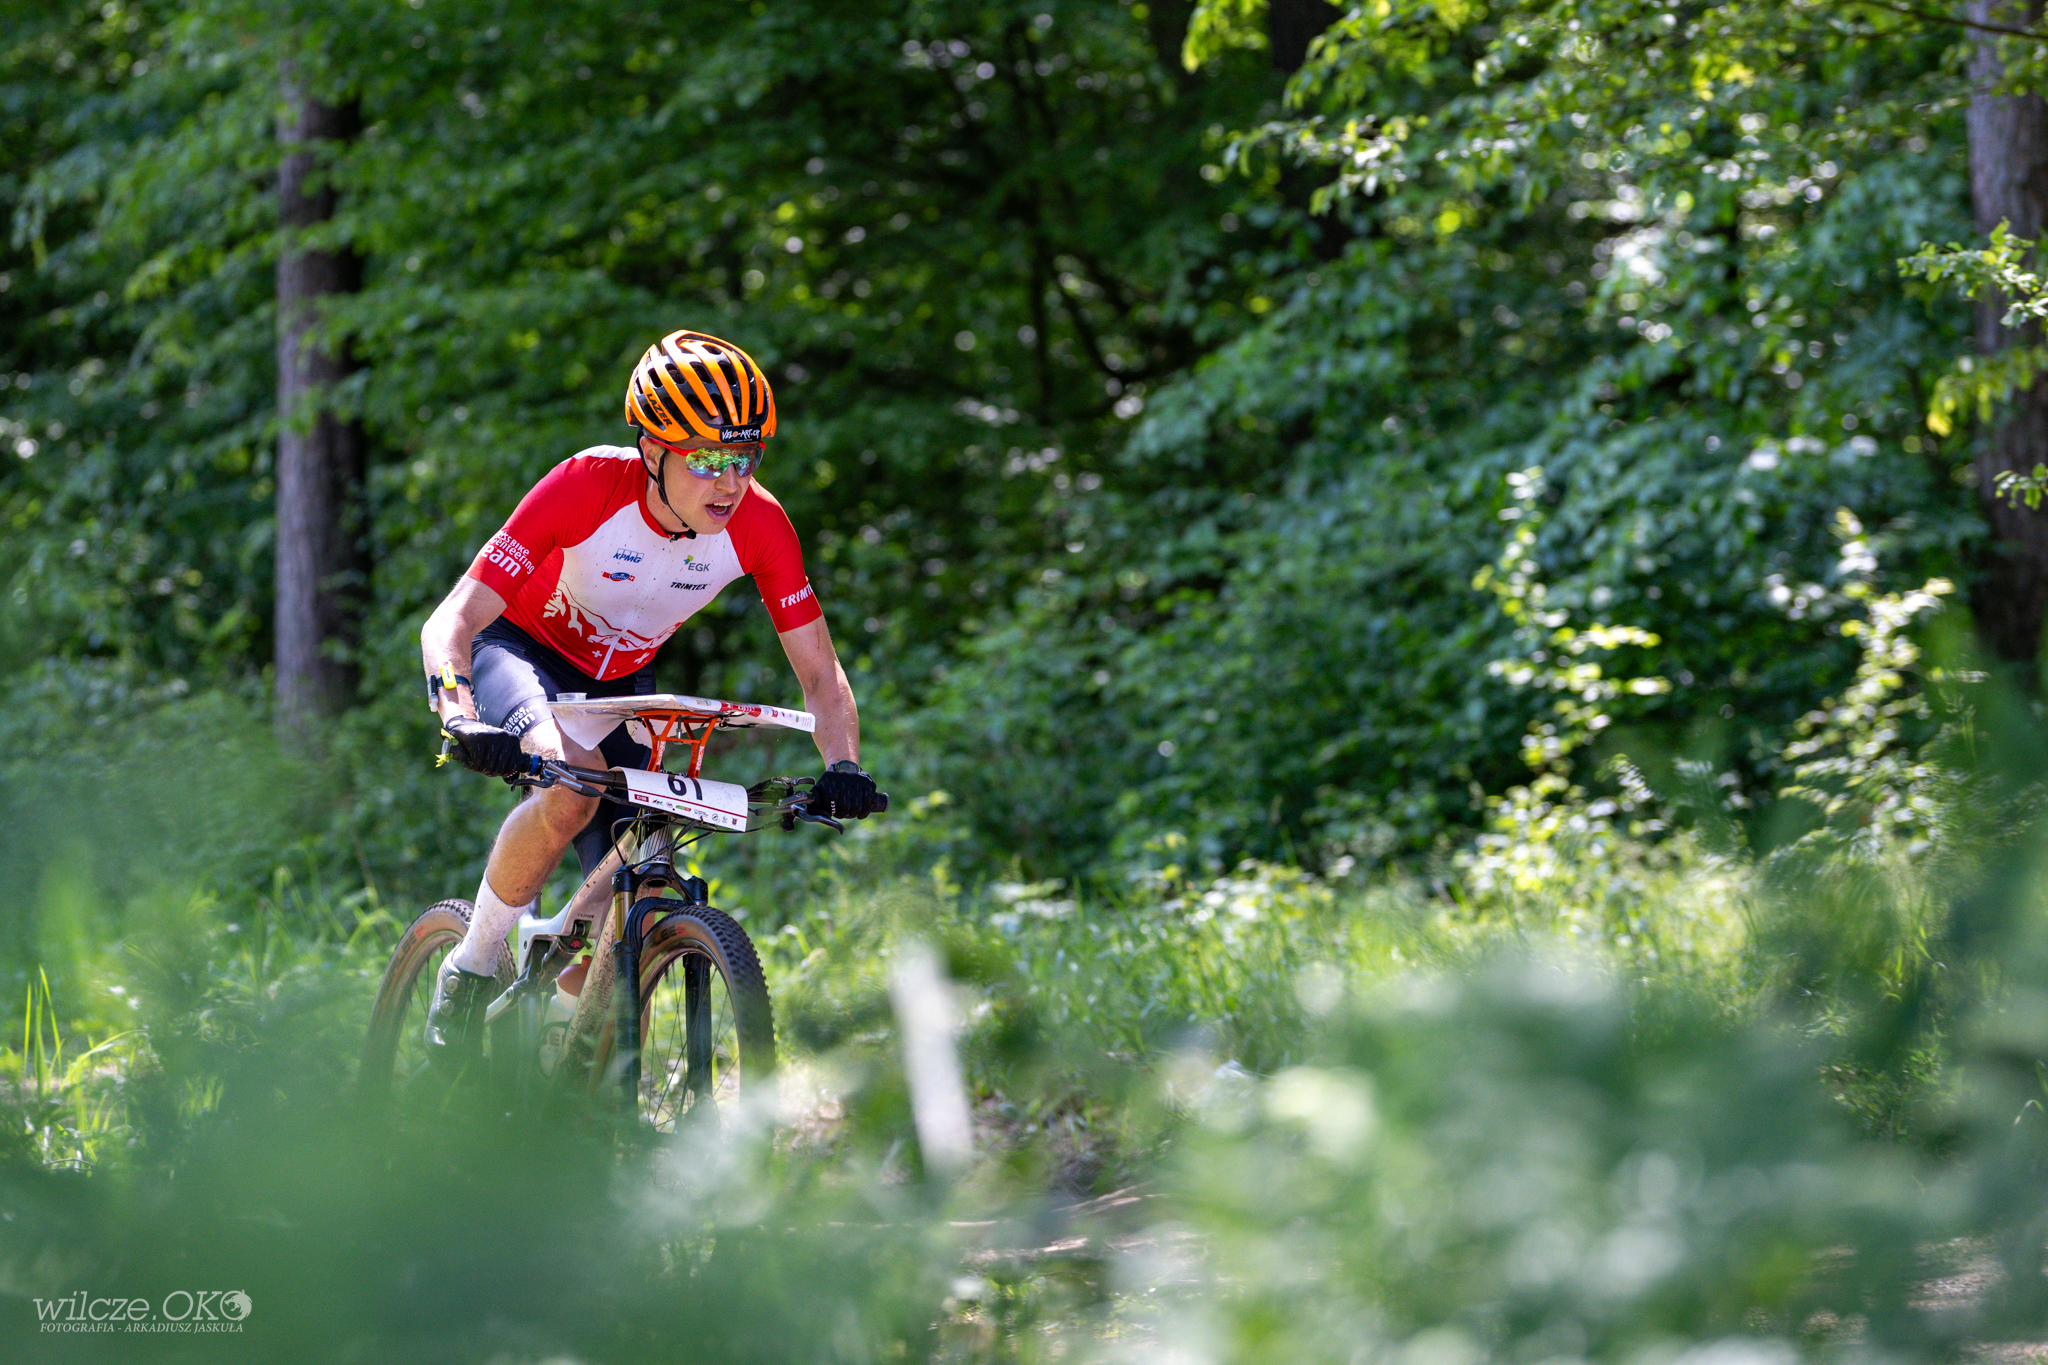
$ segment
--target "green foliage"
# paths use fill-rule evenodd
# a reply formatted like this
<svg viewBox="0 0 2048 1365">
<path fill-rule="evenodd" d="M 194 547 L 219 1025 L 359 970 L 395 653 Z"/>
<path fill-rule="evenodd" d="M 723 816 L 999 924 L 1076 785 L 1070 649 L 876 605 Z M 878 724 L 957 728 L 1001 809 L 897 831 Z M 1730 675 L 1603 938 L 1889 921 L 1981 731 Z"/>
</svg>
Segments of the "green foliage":
<svg viewBox="0 0 2048 1365">
<path fill-rule="evenodd" d="M 977 811 L 985 839 L 1053 869 L 1100 845 L 1128 853 L 1162 830 L 1185 832 L 1218 868 L 1246 850 L 1311 862 L 1423 848 L 1528 773 L 1517 750 L 1536 698 L 1509 694 L 1483 669 L 1529 658 L 1528 627 L 1466 587 L 1498 559 L 1505 476 L 1542 468 L 1541 528 L 1514 552 L 1571 619 L 1632 623 L 1627 672 L 1670 682 L 1616 712 L 1672 744 L 1701 717 L 1724 716 L 1734 772 L 1759 796 L 1777 777 L 1782 730 L 1848 675 L 1852 657 L 1821 617 L 1788 600 L 1789 583 L 1829 590 L 1840 572 L 1833 514 L 1845 505 L 1870 528 L 1886 571 L 1913 583 L 1953 564 L 1972 517 L 1951 461 L 1963 452 L 1925 434 L 1925 396 L 1964 340 L 1957 320 L 1901 289 L 1897 258 L 1963 223 L 1953 38 L 1813 5 L 1658 10 L 1652 6 L 1359 6 L 1332 28 L 1289 94 L 1299 114 L 1240 136 L 1223 160 L 1256 184 L 1291 157 L 1337 177 L 1317 191 L 1323 234 L 1309 255 L 1278 267 L 1253 330 L 1148 403 L 1140 428 L 1101 487 L 1073 500 L 1074 561 L 1049 563 L 1008 627 L 984 634 L 949 680 L 944 743 L 1030 774 L 998 809 Z M 1201 22 L 1240 25 L 1242 11 L 1219 4 Z"/>
<path fill-rule="evenodd" d="M 1820 1031 L 1778 1012 L 1745 964 L 1744 924 L 1771 925 L 1798 902 L 1758 890 L 1692 953 L 1641 951 L 1699 933 L 1711 860 L 1674 854 L 1668 878 L 1635 881 L 1634 922 L 1588 933 L 1578 885 L 1493 890 L 1476 877 L 1456 903 L 1413 884 L 1329 882 L 1267 865 L 1202 879 L 1169 862 L 1115 898 L 1052 884 L 1004 884 L 977 898 L 945 884 L 858 883 L 764 943 L 788 1062 L 781 1130 L 619 1159 L 584 1128 L 525 1130 L 455 1107 L 440 1133 L 402 1137 L 367 1124 L 344 1102 L 378 917 L 356 906 L 366 936 L 321 955 L 296 939 L 227 952 L 198 916 L 155 941 L 131 1014 L 144 1038 L 99 1075 L 73 1064 L 5 1094 L 15 1114 L 80 1113 L 90 1176 L 53 1182 L 72 1149 L 19 1150 L 0 1164 L 0 1194 L 18 1217 L 5 1247 L 4 1336 L 32 1359 L 59 1351 L 33 1329 L 32 1299 L 86 1288 L 154 1297 L 201 1274 L 249 1292 L 266 1349 L 322 1360 L 402 1339 L 413 1355 L 462 1355 L 482 1343 L 624 1360 L 684 1339 L 713 1360 L 886 1352 L 907 1360 L 1109 1354 L 1139 1338 L 1228 1360 L 1348 1358 L 1365 1339 L 1406 1351 L 1521 1354 L 1572 1338 L 1583 1359 L 1632 1359 L 1645 1347 L 1824 1353 L 1850 1329 L 1911 1361 L 2021 1330 L 2038 1296 L 1930 1308 L 1922 1249 L 1965 1233 L 2023 1263 L 2028 1206 L 2009 1193 L 2039 1158 L 2024 1082 L 2001 1058 L 2048 1038 L 2026 980 L 2038 953 L 2037 881 L 1972 881 L 1988 898 L 1973 962 L 2004 960 L 2010 988 L 1967 970 L 1946 1082 L 1906 1087 L 1890 1115 L 1902 1136 L 1946 1132 L 1944 1164 L 1858 1133 L 1862 1110 L 1837 1098 L 1901 1021 L 1883 1001 Z M 904 935 L 938 940 L 961 991 L 982 1161 L 950 1195 L 907 1175 L 908 1112 L 882 980 Z M 522 1190 L 548 1171 L 584 1173 L 553 1185 L 538 1226 Z M 134 1342 L 64 1339 L 62 1351 L 126 1358 Z M 1832 897 L 1813 917 L 1838 921 L 1852 903 Z"/>
<path fill-rule="evenodd" d="M 122 49 L 47 98 L 112 87 L 67 124 L 42 123 L 15 206 L 16 238 L 66 299 L 95 298 L 105 324 L 46 359 L 25 344 L 6 366 L 27 398 L 11 422 L 41 453 L 10 470 L 17 528 L 63 527 L 18 570 L 16 596 L 45 608 L 87 506 L 101 529 L 70 556 L 133 565 L 99 615 L 58 609 L 35 628 L 160 667 L 175 661 L 252 666 L 264 652 L 271 218 L 265 187 L 278 62 L 294 59 L 318 92 L 361 100 L 366 134 L 331 157 L 344 211 L 322 234 L 366 259 L 366 288 L 328 323 L 364 368 L 339 399 L 367 423 L 376 451 L 365 530 L 377 560 L 365 663 L 376 688 L 412 671 L 384 641 L 401 637 L 538 473 L 574 449 L 618 437 L 617 389 L 629 356 L 678 319 L 741 338 L 777 377 L 790 434 L 769 478 L 799 521 L 852 651 L 880 683 L 916 688 L 965 602 L 996 601 L 1045 537 L 1029 525 L 1051 476 L 1017 465 L 1020 448 L 1062 450 L 1085 465 L 1114 424 L 1111 392 L 1184 366 L 1217 329 L 1202 312 L 1241 289 L 1229 245 L 1208 224 L 1243 192 L 1196 176 L 1205 109 L 1244 82 L 1162 70 L 1148 32 L 1113 7 L 934 6 L 893 20 L 834 3 L 734 19 L 723 6 L 646 16 L 493 6 L 251 8 L 226 3 L 123 11 Z M 770 684 L 753 670 L 773 647 L 731 629 L 681 640 L 673 667 L 712 690 Z M 78 35 L 58 28 L 15 50 L 24 73 Z M 1133 213 L 1140 203 L 1181 204 L 1180 216 Z"/>
<path fill-rule="evenodd" d="M 134 1032 L 115 1033 L 93 1046 L 77 1048 L 66 1058 L 63 1029 L 46 973 L 39 969 L 27 987 L 19 1048 L 0 1046 L 0 1077 L 12 1089 L 18 1123 L 6 1136 L 7 1143 L 25 1143 L 36 1162 L 51 1169 L 88 1169 L 97 1163 L 105 1146 L 123 1131 L 120 1082 L 139 1068 Z"/>
<path fill-rule="evenodd" d="M 1878 5 L 1386 0 L 1345 10 L 1282 89 L 1257 0 L 693 4 L 630 13 L 587 2 L 60 0 L 0 19 L 0 682 L 0 927 L 23 1030 L 0 1034 L 0 1316 L 11 1357 L 131 1356 L 132 1341 L 35 1335 L 31 1296 L 234 1281 L 257 1300 L 248 1345 L 280 1357 L 1059 1359 L 1162 1349 L 1206 1360 L 1794 1358 L 1859 1350 L 1929 1362 L 2040 1323 L 2040 1057 L 2047 1053 L 2037 726 L 1974 670 L 1941 603 L 1974 551 L 1967 430 L 2039 368 L 2032 347 L 1968 366 L 1960 294 L 2005 296 L 2016 326 L 2041 313 L 2030 240 L 1964 246 L 1964 33 Z M 869 762 L 898 805 L 841 838 L 764 836 L 697 851 L 769 964 L 787 1068 L 779 1133 L 619 1159 L 587 1130 L 512 1132 L 482 1112 L 400 1144 L 345 1103 L 366 1000 L 412 906 L 472 887 L 503 788 L 431 768 L 410 640 L 417 622 L 533 478 L 573 449 L 618 437 L 617 380 L 648 337 L 683 322 L 728 334 L 771 368 L 786 426 L 763 477 L 793 513 L 866 710 Z M 308 240 L 359 254 L 366 284 L 325 321 L 359 368 L 330 398 L 372 436 L 359 531 L 372 549 L 360 703 L 303 748 L 268 725 L 275 123 L 286 65 L 320 97 L 359 102 L 365 134 L 321 153 L 341 213 Z M 958 989 L 981 1159 L 951 1191 L 921 1180 L 886 982 L 907 938 L 937 944 Z M 675 641 L 662 687 L 786 699 L 771 633 L 737 590 Z M 2000 1262 L 2006 1289 L 1957 1315 L 1925 1307 L 1923 1249 L 1962 1236 Z M 725 777 L 805 770 L 803 746 L 758 739 L 716 757 Z M 2038 52 L 2014 39 L 2008 80 L 2038 80 Z"/>
<path fill-rule="evenodd" d="M 1846 847 L 1812 839 L 1767 864 L 1655 829 L 1672 804 L 1623 769 L 1623 803 L 1535 783 L 1547 821 L 1496 832 L 1429 882 L 1344 866 L 1325 878 L 1258 862 L 1210 876 L 1185 840 L 1161 837 L 1125 884 L 1009 881 L 967 890 L 944 867 L 902 877 L 952 836 L 948 802 L 925 801 L 906 830 L 859 839 L 779 929 L 773 903 L 743 902 L 771 976 L 786 1067 L 777 1129 L 620 1159 L 588 1128 L 509 1129 L 494 1107 L 403 1139 L 348 1106 L 350 1068 L 382 954 L 400 926 L 380 903 L 277 872 L 248 921 L 165 876 L 185 831 L 141 802 L 107 887 L 87 864 L 59 862 L 23 921 L 54 970 L 34 970 L 25 1047 L 0 1051 L 0 1199 L 18 1218 L 0 1253 L 2 1335 L 54 1356 L 29 1301 L 83 1288 L 156 1296 L 203 1273 L 250 1293 L 270 1349 L 321 1360 L 403 1338 L 414 1355 L 461 1355 L 480 1343 L 625 1359 L 683 1338 L 717 1360 L 881 1352 L 907 1359 L 1109 1353 L 1132 1335 L 1228 1359 L 1348 1358 L 1362 1339 L 1404 1350 L 1527 1355 L 1569 1332 L 1584 1359 L 1633 1359 L 1645 1346 L 1822 1352 L 1856 1329 L 1908 1361 L 2019 1331 L 2039 1306 L 2028 1291 L 1945 1315 L 1925 1306 L 1923 1248 L 1968 1235 L 2020 1286 L 2039 1247 L 2022 1189 L 2040 1162 L 2036 1057 L 2048 1037 L 2038 992 L 2042 885 L 2024 775 L 2039 771 L 2038 744 L 1984 686 L 1950 676 L 1970 699 L 1977 768 L 1939 751 L 1958 779 L 1914 789 L 1945 835 L 1942 857 L 1872 857 L 1872 837 L 1901 838 L 1890 819 Z M 950 1192 L 916 1177 L 910 1110 L 885 983 L 900 943 L 937 942 L 958 989 L 980 1159 Z M 1864 680 L 1828 712 L 1834 739 L 1871 783 L 1919 780 L 1896 762 L 1899 685 L 1918 665 L 1899 629 L 1923 602 L 1865 593 Z M 258 831 L 277 816 L 259 741 L 240 739 L 249 787 L 216 793 L 209 818 Z M 133 1343 L 65 1339 L 62 1349 L 124 1358 Z M 522 1189 L 549 1189 L 539 1224 Z"/>
<path fill-rule="evenodd" d="M 2044 1005 L 2038 727 L 1973 669 L 1941 601 L 1975 549 L 1967 441 L 2039 357 L 1966 367 L 1961 293 L 1998 292 L 2030 324 L 2041 292 L 2027 241 L 1965 242 L 1963 32 L 1873 5 L 1384 0 L 1345 11 L 1288 88 L 1269 70 L 1259 1 L 710 5 L 59 0 L 0 18 L 0 683 L 0 926 L 23 1031 L 0 1035 L 0 1336 L 19 1357 L 129 1356 L 133 1343 L 25 1331 L 31 1297 L 233 1281 L 257 1301 L 248 1344 L 280 1357 L 1043 1359 L 1168 1351 L 1213 1360 L 1798 1358 L 1861 1350 L 1926 1362 L 2038 1330 Z M 503 788 L 431 767 L 410 642 L 419 619 L 534 477 L 575 448 L 618 437 L 618 377 L 649 336 L 685 322 L 734 337 L 770 368 L 786 422 L 764 477 L 792 512 L 866 710 L 869 759 L 897 807 L 840 838 L 766 836 L 697 850 L 768 963 L 788 1065 L 779 1132 L 619 1159 L 588 1130 L 509 1131 L 487 1113 L 400 1142 L 347 1107 L 352 1059 L 383 954 L 415 905 L 472 887 Z M 274 124 L 285 66 L 324 98 L 360 102 L 363 137 L 320 152 L 342 210 L 309 241 L 360 253 L 366 281 L 324 324 L 361 366 L 330 398 L 370 433 L 365 696 L 309 749 L 277 738 L 264 711 L 272 537 Z M 907 938 L 937 945 L 959 990 L 980 1160 L 950 1191 L 921 1179 L 886 983 Z M 662 686 L 776 700 L 789 683 L 762 617 L 736 591 L 671 646 Z M 1923 1250 L 1962 1236 L 2003 1267 L 2004 1294 L 1947 1315 L 1925 1305 Z M 813 754 L 760 738 L 715 759 L 722 777 L 805 770 Z"/>
<path fill-rule="evenodd" d="M 1920 650 L 1905 632 L 1917 616 L 1940 608 L 1940 599 L 1954 590 L 1946 580 L 1935 579 L 1913 592 L 1869 597 L 1867 620 L 1843 622 L 1843 634 L 1863 637 L 1862 657 L 1854 683 L 1828 706 L 1802 717 L 1784 756 L 1796 764 L 1781 796 L 1811 801 L 1831 823 L 1851 825 L 1881 846 L 1905 835 L 1910 825 L 1922 836 L 1908 851 L 1927 853 L 1931 828 L 1953 804 L 1942 788 L 1956 786 L 1953 777 L 1925 759 L 1926 733 L 1934 712 L 1929 692 L 1908 688 L 1906 673 L 1920 660 Z M 1916 745 L 1904 732 L 1909 727 L 1919 729 L 1923 741 Z M 1932 680 L 1938 687 L 1944 680 L 1937 669 Z"/>
<path fill-rule="evenodd" d="M 1187 33 L 1182 49 L 1182 61 L 1189 71 L 1195 71 L 1230 50 L 1264 51 L 1269 43 L 1263 24 L 1266 8 L 1265 0 L 1199 0 L 1188 22 Z"/>
<path fill-rule="evenodd" d="M 411 630 L 512 502 L 554 459 L 617 434 L 616 378 L 649 334 L 685 320 L 741 339 L 775 376 L 788 429 L 763 477 L 791 509 L 866 711 L 874 766 L 901 793 L 952 792 L 951 865 L 962 875 L 1076 876 L 1178 833 L 1212 874 L 1247 856 L 1308 864 L 1419 856 L 1533 773 L 1522 740 L 1548 700 L 1511 684 L 1540 631 L 1470 585 L 1501 558 L 1506 476 L 1541 467 L 1541 502 L 1509 530 L 1521 568 L 1572 621 L 1631 623 L 1610 668 L 1670 685 L 1600 712 L 1669 742 L 1720 712 L 1729 769 L 1759 806 L 1780 775 L 1785 729 L 1849 680 L 1854 652 L 1798 594 L 1837 586 L 1836 509 L 1849 507 L 1899 587 L 1957 571 L 1976 524 L 1958 469 L 1964 436 L 1924 426 L 1966 330 L 1940 296 L 1901 287 L 1929 244 L 1965 236 L 1958 33 L 1855 7 L 1734 5 L 1683 13 L 1621 3 L 1364 6 L 1331 27 L 1286 95 L 1261 54 L 1263 5 L 927 4 L 893 17 L 835 3 L 640 14 L 497 5 L 259 7 L 212 1 L 51 9 L 6 31 L 9 147 L 6 378 L 1 627 L 23 669 L 123 695 L 168 683 L 250 697 L 268 647 L 273 120 L 280 63 L 363 110 L 363 138 L 322 152 L 342 209 L 317 239 L 361 254 L 366 284 L 327 323 L 362 367 L 333 399 L 365 422 L 374 450 L 362 529 L 375 561 L 360 649 L 367 693 L 327 756 L 340 791 L 313 856 L 395 888 L 443 891 L 418 849 L 480 846 L 490 813 L 412 768 Z M 736 590 L 670 645 L 662 685 L 715 694 L 786 696 L 787 676 L 760 614 Z M 1973 279 L 2025 245 L 2005 240 L 1982 260 L 1941 257 L 1943 278 Z"/>
<path fill-rule="evenodd" d="M 2038 244 L 2011 236 L 2009 223 L 2001 222 L 1992 232 L 1988 248 L 1967 249 L 1953 243 L 1941 248 L 1929 244 L 1900 264 L 1904 270 L 1931 283 L 1952 285 L 1968 297 L 2001 299 L 2007 304 L 1999 325 L 2018 331 L 2018 339 L 1989 356 L 1963 356 L 1935 384 L 1927 419 L 1930 430 L 1945 436 L 1966 416 L 1988 426 L 1997 410 L 2034 384 L 2048 359 L 2048 351 L 2032 341 L 2048 311 L 2048 282 L 2029 267 L 2029 257 L 2038 254 Z M 2001 470 L 1993 490 L 2016 505 L 2023 500 L 2029 509 L 2038 509 L 2048 488 L 2048 466 L 2037 465 L 2032 471 Z"/>
</svg>

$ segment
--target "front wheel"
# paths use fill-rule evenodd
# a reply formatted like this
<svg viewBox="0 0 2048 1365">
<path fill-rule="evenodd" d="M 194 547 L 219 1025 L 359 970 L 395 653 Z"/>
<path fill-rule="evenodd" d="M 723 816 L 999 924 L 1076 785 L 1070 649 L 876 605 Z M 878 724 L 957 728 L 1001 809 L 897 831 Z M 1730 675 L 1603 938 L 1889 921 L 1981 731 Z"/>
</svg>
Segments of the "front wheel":
<svg viewBox="0 0 2048 1365">
<path fill-rule="evenodd" d="M 359 1094 L 364 1103 L 376 1108 L 415 1091 L 428 1074 L 429 1058 L 424 1029 L 441 965 L 466 934 L 474 906 L 466 899 L 448 899 L 431 906 L 410 925 L 395 948 L 373 1006 L 359 1073 Z M 509 948 L 500 945 L 496 975 L 502 987 L 513 980 L 514 968 Z"/>
<path fill-rule="evenodd" d="M 772 1009 L 760 961 L 744 930 L 727 915 L 708 906 L 688 906 L 665 915 L 647 931 L 640 951 L 641 1055 L 637 1108 L 641 1120 L 658 1133 L 673 1133 L 682 1125 L 731 1118 L 741 1097 L 765 1093 L 776 1064 Z M 611 1030 L 606 1028 L 592 1076 L 610 1073 Z"/>
</svg>

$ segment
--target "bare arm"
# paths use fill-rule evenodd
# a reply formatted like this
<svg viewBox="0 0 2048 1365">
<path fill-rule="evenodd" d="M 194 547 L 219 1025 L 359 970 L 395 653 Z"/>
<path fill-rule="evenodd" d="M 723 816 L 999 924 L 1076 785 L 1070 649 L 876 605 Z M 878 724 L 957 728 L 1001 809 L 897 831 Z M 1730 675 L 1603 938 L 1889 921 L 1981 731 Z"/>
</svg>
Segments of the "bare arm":
<svg viewBox="0 0 2048 1365">
<path fill-rule="evenodd" d="M 855 699 L 832 644 L 825 620 L 821 618 L 778 635 L 804 693 L 804 708 L 816 717 L 814 740 L 827 766 L 842 759 L 859 761 L 859 722 Z"/>
<path fill-rule="evenodd" d="M 466 576 L 459 579 L 449 594 L 428 618 L 421 632 L 423 671 L 429 675 L 439 675 L 444 664 L 463 677 L 469 677 L 472 663 L 471 644 L 476 633 L 503 613 L 508 604 L 498 593 L 476 580 Z M 452 700 L 446 691 L 437 691 L 435 708 L 444 721 L 455 715 L 477 717 L 477 708 L 470 687 L 460 684 Z"/>
</svg>

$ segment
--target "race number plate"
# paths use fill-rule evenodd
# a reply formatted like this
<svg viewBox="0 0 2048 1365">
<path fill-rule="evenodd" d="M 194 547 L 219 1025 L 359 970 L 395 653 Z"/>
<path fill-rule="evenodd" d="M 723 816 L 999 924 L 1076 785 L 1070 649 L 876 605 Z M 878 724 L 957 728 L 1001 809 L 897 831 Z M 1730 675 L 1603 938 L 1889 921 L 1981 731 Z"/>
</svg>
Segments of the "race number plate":
<svg viewBox="0 0 2048 1365">
<path fill-rule="evenodd" d="M 689 777 L 678 773 L 615 768 L 611 772 L 623 781 L 632 803 L 671 813 L 720 829 L 745 831 L 748 813 L 747 789 L 741 785 Z"/>
</svg>

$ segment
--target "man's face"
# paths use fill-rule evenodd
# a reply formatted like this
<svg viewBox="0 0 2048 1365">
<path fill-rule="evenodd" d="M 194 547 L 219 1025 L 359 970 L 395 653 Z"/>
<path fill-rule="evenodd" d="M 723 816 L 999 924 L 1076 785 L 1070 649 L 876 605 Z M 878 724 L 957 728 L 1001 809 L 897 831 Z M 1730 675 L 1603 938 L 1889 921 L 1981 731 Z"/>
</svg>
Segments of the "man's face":
<svg viewBox="0 0 2048 1365">
<path fill-rule="evenodd" d="M 638 444 L 650 477 L 644 500 L 657 522 L 671 526 L 678 515 L 687 528 L 703 536 L 722 533 L 752 485 L 751 476 L 742 477 L 729 467 L 710 479 L 690 473 L 680 452 L 717 447 L 717 442 L 698 439 L 662 444 L 643 436 Z M 653 474 L 661 473 L 669 506 L 664 506 Z"/>
</svg>

